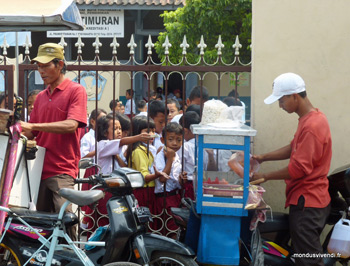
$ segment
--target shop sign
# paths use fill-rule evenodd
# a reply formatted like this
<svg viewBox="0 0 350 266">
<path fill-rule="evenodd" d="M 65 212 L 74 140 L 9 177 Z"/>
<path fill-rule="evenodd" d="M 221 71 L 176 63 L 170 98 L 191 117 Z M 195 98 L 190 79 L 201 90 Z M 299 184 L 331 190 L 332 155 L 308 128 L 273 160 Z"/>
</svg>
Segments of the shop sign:
<svg viewBox="0 0 350 266">
<path fill-rule="evenodd" d="M 97 36 L 100 38 L 113 38 L 114 36 L 118 38 L 124 38 L 124 10 L 112 10 L 84 9 L 80 9 L 80 12 L 85 29 L 82 31 L 47 31 L 47 38 L 61 38 L 62 35 L 65 38 L 76 38 L 80 35 L 81 37 L 88 38 L 94 38 Z"/>
</svg>

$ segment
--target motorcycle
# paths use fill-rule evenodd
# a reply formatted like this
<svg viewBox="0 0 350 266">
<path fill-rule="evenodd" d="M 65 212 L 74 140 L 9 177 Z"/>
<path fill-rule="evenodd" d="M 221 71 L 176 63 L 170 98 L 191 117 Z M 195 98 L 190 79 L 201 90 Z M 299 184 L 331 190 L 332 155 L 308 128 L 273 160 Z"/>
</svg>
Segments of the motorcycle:
<svg viewBox="0 0 350 266">
<path fill-rule="evenodd" d="M 0 210 L 8 212 L 5 229 L 0 240 L 1 245 L 0 254 L 0 265 L 25 265 L 29 263 L 35 265 L 107 265 L 146 265 L 177 265 L 196 266 L 195 253 L 188 247 L 180 242 L 163 236 L 147 233 L 146 224 L 152 219 L 148 208 L 139 207 L 133 193 L 134 188 L 143 187 L 144 179 L 141 173 L 129 168 L 121 168 L 108 175 L 97 174 L 89 178 L 77 179 L 75 183 L 88 183 L 94 186 L 94 190 L 84 191 L 78 191 L 66 188 L 60 189 L 59 194 L 68 200 L 62 207 L 59 214 L 47 213 L 18 208 L 7 208 L 0 206 Z M 76 214 L 63 212 L 70 202 L 81 206 L 90 205 L 96 202 L 104 196 L 104 191 L 110 192 L 112 196 L 107 203 L 107 207 L 110 225 L 99 232 L 99 236 L 92 241 L 84 242 L 72 241 L 66 232 L 66 228 L 79 223 Z M 96 167 L 90 159 L 83 159 L 80 163 L 80 168 Z M 86 244 L 90 250 L 77 248 L 76 244 Z M 61 238 L 69 244 L 62 244 Z"/>
<path fill-rule="evenodd" d="M 273 212 L 271 216 L 267 215 L 267 220 L 263 223 L 259 222 L 256 230 L 252 234 L 246 226 L 242 226 L 241 237 L 241 261 L 240 265 L 267 265 L 271 266 L 284 265 L 294 265 L 293 250 L 290 244 L 289 221 L 288 213 Z M 348 265 L 350 258 L 342 258 L 337 256 L 337 254 L 328 254 L 327 249 L 333 230 L 335 224 L 343 217 L 349 218 L 350 212 L 349 208 L 350 204 L 350 164 L 335 170 L 328 176 L 329 184 L 329 191 L 331 198 L 331 212 L 327 220 L 326 224 L 332 227 L 326 236 L 322 244 L 325 256 L 323 260 L 326 265 L 334 265 L 338 262 L 342 265 Z M 188 245 L 195 251 L 197 247 L 197 242 L 192 240 L 200 235 L 198 231 L 200 220 L 200 216 L 196 213 L 195 204 L 191 199 L 182 199 L 183 208 L 171 208 L 175 222 L 180 228 L 178 235 L 178 240 Z M 248 217 L 242 218 L 242 225 L 249 225 L 255 211 L 250 211 Z"/>
</svg>

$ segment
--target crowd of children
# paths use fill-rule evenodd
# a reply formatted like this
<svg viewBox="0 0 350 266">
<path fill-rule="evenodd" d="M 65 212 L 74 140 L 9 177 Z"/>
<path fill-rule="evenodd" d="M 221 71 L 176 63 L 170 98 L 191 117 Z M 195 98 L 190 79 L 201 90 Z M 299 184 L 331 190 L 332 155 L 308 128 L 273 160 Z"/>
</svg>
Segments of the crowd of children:
<svg viewBox="0 0 350 266">
<path fill-rule="evenodd" d="M 143 188 L 134 189 L 134 194 L 140 206 L 147 206 L 156 219 L 150 226 L 152 230 L 168 236 L 177 228 L 172 219 L 168 219 L 171 214 L 170 207 L 179 207 L 182 197 L 194 198 L 193 179 L 195 163 L 195 146 L 194 135 L 190 129 L 190 125 L 200 123 L 200 105 L 209 98 L 207 89 L 196 86 L 192 91 L 187 101 L 188 106 L 184 114 L 177 97 L 167 99 L 167 107 L 164 99 L 152 100 L 148 102 L 141 100 L 136 104 L 132 100 L 131 90 L 127 92 L 126 113 L 121 112 L 121 103 L 117 101 L 111 101 L 110 108 L 112 112 L 108 114 L 102 109 L 95 110 L 91 113 L 89 121 L 90 130 L 81 140 L 81 157 L 95 157 L 95 150 L 97 150 L 97 163 L 101 168 L 102 174 L 108 174 L 120 167 L 130 167 L 141 172 L 144 177 L 145 184 Z M 90 217 L 99 221 L 99 226 L 109 223 L 104 205 L 109 198 L 108 193 L 98 206 L 94 216 L 91 208 L 84 209 L 89 218 L 83 220 L 81 227 L 91 229 L 91 225 L 95 226 Z M 211 149 L 204 154 L 204 167 L 208 170 L 214 170 L 217 166 L 214 158 L 215 154 Z M 138 114 L 134 111 L 137 106 Z M 229 104 L 233 99 L 228 99 Z"/>
</svg>

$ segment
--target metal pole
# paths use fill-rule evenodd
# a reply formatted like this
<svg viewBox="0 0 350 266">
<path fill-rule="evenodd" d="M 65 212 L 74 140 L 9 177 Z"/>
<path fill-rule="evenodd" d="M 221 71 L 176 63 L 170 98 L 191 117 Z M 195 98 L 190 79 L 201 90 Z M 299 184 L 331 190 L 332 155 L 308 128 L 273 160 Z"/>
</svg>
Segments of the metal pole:
<svg viewBox="0 0 350 266">
<path fill-rule="evenodd" d="M 14 88 L 14 92 L 15 90 L 17 95 L 18 95 L 18 91 L 19 77 L 19 73 L 18 68 L 19 64 L 18 59 L 19 54 L 18 39 L 18 32 L 15 33 L 15 38 L 16 44 L 15 48 L 16 66 L 16 84 L 17 88 Z"/>
</svg>

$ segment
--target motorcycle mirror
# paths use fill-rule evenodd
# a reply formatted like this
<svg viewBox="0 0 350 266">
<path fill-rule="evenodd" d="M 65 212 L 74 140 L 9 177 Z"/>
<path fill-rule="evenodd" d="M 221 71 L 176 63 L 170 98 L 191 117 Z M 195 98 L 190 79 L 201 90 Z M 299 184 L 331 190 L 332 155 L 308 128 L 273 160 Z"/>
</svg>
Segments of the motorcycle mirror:
<svg viewBox="0 0 350 266">
<path fill-rule="evenodd" d="M 93 162 L 93 158 L 84 158 L 80 160 L 79 163 L 79 169 L 85 169 L 89 168 L 94 165 Z"/>
</svg>

